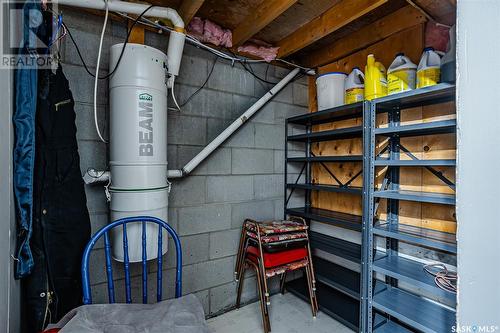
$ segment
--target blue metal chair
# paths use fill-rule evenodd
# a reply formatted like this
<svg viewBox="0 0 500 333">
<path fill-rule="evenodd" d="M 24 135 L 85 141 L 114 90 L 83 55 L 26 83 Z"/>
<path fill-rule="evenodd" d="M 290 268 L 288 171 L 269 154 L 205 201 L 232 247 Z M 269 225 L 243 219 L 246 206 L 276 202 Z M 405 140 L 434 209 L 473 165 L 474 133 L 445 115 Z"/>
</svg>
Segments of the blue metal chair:
<svg viewBox="0 0 500 333">
<path fill-rule="evenodd" d="M 176 249 L 176 266 L 175 297 L 179 299 L 182 295 L 182 252 L 179 238 L 174 229 L 165 222 L 157 218 L 144 216 L 142 217 L 133 217 L 120 219 L 104 227 L 93 236 L 86 247 L 83 256 L 81 269 L 83 290 L 83 301 L 85 305 L 92 304 L 92 299 L 89 274 L 89 259 L 91 251 L 99 239 L 104 235 L 104 244 L 108 292 L 109 304 L 115 303 L 115 292 L 111 259 L 111 248 L 109 236 L 109 231 L 122 225 L 123 231 L 123 240 L 124 260 L 123 265 L 125 273 L 125 283 L 126 303 L 132 303 L 131 294 L 129 261 L 127 231 L 127 224 L 131 223 L 142 222 L 142 300 L 145 305 L 148 301 L 147 288 L 147 269 L 146 236 L 146 223 L 155 223 L 159 226 L 158 240 L 157 275 L 157 300 L 159 303 L 162 299 L 162 239 L 163 229 L 166 229 L 173 239 Z"/>
</svg>

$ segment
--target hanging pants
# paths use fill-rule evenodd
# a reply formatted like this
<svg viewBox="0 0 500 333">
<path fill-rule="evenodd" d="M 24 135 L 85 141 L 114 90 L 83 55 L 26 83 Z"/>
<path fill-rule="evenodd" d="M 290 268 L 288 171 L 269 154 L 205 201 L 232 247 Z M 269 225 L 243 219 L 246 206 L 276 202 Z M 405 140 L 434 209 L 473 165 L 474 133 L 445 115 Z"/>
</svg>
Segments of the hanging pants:
<svg viewBox="0 0 500 333">
<path fill-rule="evenodd" d="M 39 70 L 38 98 L 36 120 L 36 145 L 34 179 L 33 235 L 30 243 L 34 260 L 34 270 L 24 281 L 24 287 L 28 332 L 40 332 L 49 322 L 56 322 L 70 310 L 82 304 L 82 297 L 80 268 L 83 251 L 90 238 L 90 221 L 86 203 L 86 197 L 80 167 L 80 161 L 76 138 L 74 102 L 68 83 L 60 65 L 55 74 L 48 70 Z"/>
</svg>

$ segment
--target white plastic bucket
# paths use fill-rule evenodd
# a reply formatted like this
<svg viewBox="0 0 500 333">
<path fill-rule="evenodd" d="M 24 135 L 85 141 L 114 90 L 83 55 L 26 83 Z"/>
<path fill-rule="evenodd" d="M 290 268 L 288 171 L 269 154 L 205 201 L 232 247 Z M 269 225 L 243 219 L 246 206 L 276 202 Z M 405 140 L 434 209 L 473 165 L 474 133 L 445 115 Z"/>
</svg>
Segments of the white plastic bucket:
<svg viewBox="0 0 500 333">
<path fill-rule="evenodd" d="M 168 189 L 160 189 L 162 190 L 139 191 L 121 191 L 111 190 L 111 194 L 112 198 L 110 207 L 111 213 L 111 221 L 115 221 L 122 218 L 140 216 L 151 216 L 156 217 L 168 223 Z M 126 228 L 127 230 L 128 250 L 130 262 L 138 262 L 142 261 L 142 222 L 128 223 Z M 146 244 L 147 260 L 158 258 L 158 236 L 159 226 L 155 223 L 146 223 Z M 123 237 L 123 231 L 122 227 L 116 227 L 111 233 L 112 255 L 114 259 L 123 262 L 124 260 Z M 163 229 L 162 238 L 162 254 L 166 253 L 168 249 L 168 232 Z"/>
<path fill-rule="evenodd" d="M 327 109 L 339 106 L 344 104 L 345 84 L 345 80 L 348 74 L 341 72 L 331 72 L 319 76 L 316 81 L 317 91 L 318 111 Z"/>
</svg>

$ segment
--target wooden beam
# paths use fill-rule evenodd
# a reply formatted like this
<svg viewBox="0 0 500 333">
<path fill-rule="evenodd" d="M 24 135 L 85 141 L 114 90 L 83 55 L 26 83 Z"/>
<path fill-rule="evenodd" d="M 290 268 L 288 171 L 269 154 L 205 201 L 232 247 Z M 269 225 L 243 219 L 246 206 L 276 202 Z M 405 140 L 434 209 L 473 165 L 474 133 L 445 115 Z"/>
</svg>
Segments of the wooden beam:
<svg viewBox="0 0 500 333">
<path fill-rule="evenodd" d="M 371 24 L 368 25 L 342 39 L 330 45 L 312 53 L 304 57 L 302 63 L 310 67 L 315 67 L 327 64 L 342 58 L 363 49 L 399 32 L 426 21 L 424 15 L 411 6 L 406 6 L 384 17 Z"/>
<path fill-rule="evenodd" d="M 345 26 L 355 20 L 386 3 L 389 0 L 343 0 L 329 9 L 324 13 L 298 29 L 290 35 L 286 37 L 277 44 L 280 48 L 278 55 L 280 57 L 285 57 L 311 44 L 325 36 Z"/>
<path fill-rule="evenodd" d="M 132 30 L 129 39 L 129 43 L 142 44 L 146 43 L 145 42 L 145 31 L 144 26 L 137 24 L 132 28 Z M 132 22 L 130 20 L 128 23 L 128 30 L 132 26 Z"/>
<path fill-rule="evenodd" d="M 404 52 L 414 63 L 418 63 L 421 55 L 424 43 L 425 29 L 425 24 L 421 23 L 391 36 L 379 42 L 341 59 L 324 66 L 318 68 L 318 74 L 322 74 L 334 71 L 340 71 L 349 73 L 353 67 L 357 66 L 361 68 L 365 67 L 366 61 L 368 54 L 374 54 L 377 60 L 381 62 L 387 69 L 393 60 L 396 53 L 400 52 Z"/>
<path fill-rule="evenodd" d="M 183 19 L 186 26 L 187 26 L 203 4 L 205 0 L 183 0 L 180 6 L 178 11 L 181 16 Z"/>
<path fill-rule="evenodd" d="M 298 1 L 296 0 L 265 0 L 245 17 L 242 23 L 233 30 L 233 46 L 237 46 L 241 45 L 269 24 L 294 4 Z"/>
</svg>

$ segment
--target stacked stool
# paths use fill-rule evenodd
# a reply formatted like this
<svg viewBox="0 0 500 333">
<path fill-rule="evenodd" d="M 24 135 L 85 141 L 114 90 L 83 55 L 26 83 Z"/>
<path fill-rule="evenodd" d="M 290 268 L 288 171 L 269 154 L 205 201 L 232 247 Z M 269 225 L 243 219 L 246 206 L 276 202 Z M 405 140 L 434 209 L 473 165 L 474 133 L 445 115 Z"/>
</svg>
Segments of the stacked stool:
<svg viewBox="0 0 500 333">
<path fill-rule="evenodd" d="M 308 227 L 304 219 L 296 217 L 292 217 L 285 221 L 275 221 L 259 222 L 249 219 L 245 220 L 243 224 L 235 270 L 235 278 L 238 284 L 236 307 L 240 307 L 241 296 L 245 272 L 247 268 L 255 269 L 263 319 L 264 332 L 268 333 L 271 329 L 269 318 L 270 295 L 267 280 L 279 274 L 281 291 L 283 294 L 287 271 L 288 272 L 300 269 L 305 269 L 313 317 L 316 317 L 318 309 L 316 294 L 315 279 L 308 234 Z"/>
</svg>

